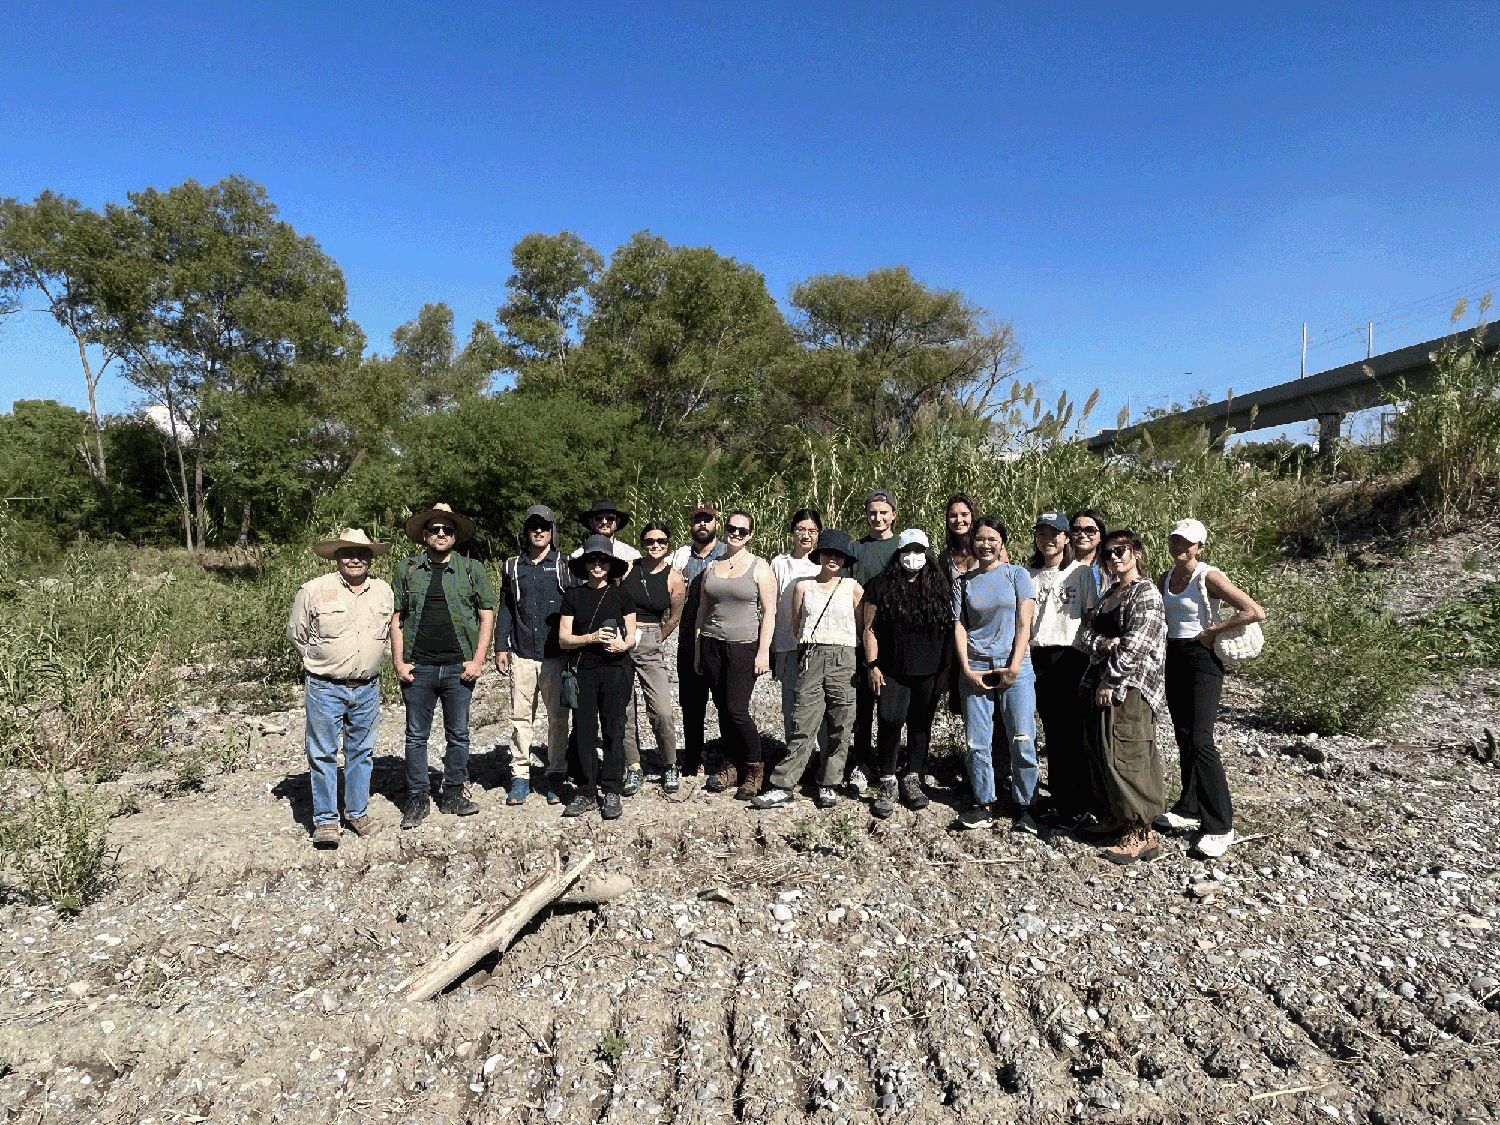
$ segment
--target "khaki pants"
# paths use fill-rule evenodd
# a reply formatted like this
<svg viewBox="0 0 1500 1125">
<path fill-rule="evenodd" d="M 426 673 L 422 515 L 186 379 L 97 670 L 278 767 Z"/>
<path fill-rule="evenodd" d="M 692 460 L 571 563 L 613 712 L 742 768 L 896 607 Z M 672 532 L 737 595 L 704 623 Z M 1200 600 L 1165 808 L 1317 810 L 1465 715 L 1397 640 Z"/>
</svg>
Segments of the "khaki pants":
<svg viewBox="0 0 1500 1125">
<path fill-rule="evenodd" d="M 638 709 L 644 704 L 657 744 L 663 767 L 676 765 L 676 744 L 669 670 L 659 624 L 646 623 L 637 625 L 637 644 L 630 654 L 634 677 L 639 684 L 626 708 L 624 747 L 626 766 L 640 763 Z"/>
<path fill-rule="evenodd" d="M 522 658 L 512 652 L 510 660 L 512 735 L 511 769 L 514 777 L 529 779 L 531 772 L 531 749 L 536 739 L 538 702 L 545 707 L 547 714 L 547 773 L 565 774 L 571 712 L 562 705 L 561 691 L 564 656 L 537 660 Z"/>
<path fill-rule="evenodd" d="M 854 679 L 856 670 L 855 649 L 851 646 L 819 644 L 812 647 L 799 671 L 792 740 L 787 756 L 775 770 L 771 783 L 775 788 L 794 789 L 799 782 L 815 746 L 826 715 L 829 732 L 828 751 L 822 757 L 819 785 L 831 787 L 843 784 L 844 766 L 852 739 L 856 697 Z"/>
<path fill-rule="evenodd" d="M 1117 822 L 1122 826 L 1149 825 L 1166 807 L 1163 770 L 1155 739 L 1155 716 L 1137 688 L 1129 688 L 1123 702 L 1108 708 L 1092 706 L 1087 728 L 1094 776 L 1105 804 Z"/>
</svg>

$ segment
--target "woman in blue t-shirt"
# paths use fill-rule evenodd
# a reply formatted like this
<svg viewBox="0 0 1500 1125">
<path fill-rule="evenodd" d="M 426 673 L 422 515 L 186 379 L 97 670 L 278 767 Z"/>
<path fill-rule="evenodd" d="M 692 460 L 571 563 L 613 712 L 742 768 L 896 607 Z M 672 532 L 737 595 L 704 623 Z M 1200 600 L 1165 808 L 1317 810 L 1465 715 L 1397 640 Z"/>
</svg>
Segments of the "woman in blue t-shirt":
<svg viewBox="0 0 1500 1125">
<path fill-rule="evenodd" d="M 1034 585 L 1024 568 L 1001 561 L 1006 548 L 1006 529 L 998 517 L 984 516 L 975 524 L 973 546 L 977 566 L 954 582 L 955 641 L 964 703 L 967 747 L 966 762 L 978 807 L 959 816 L 959 827 L 976 828 L 992 825 L 997 808 L 993 745 L 996 734 L 1002 734 L 1008 745 L 1014 830 L 1038 834 L 1031 810 L 1038 778 L 1035 744 L 1035 682 L 1028 649 L 1035 608 Z"/>
</svg>

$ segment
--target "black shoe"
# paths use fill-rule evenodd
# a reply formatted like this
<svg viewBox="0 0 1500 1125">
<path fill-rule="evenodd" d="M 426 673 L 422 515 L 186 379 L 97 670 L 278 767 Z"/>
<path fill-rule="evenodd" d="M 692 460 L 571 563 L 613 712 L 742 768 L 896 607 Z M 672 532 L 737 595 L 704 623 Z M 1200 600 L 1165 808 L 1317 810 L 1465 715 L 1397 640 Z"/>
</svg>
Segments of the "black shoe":
<svg viewBox="0 0 1500 1125">
<path fill-rule="evenodd" d="M 1041 830 L 1030 809 L 1026 807 L 1021 807 L 1012 818 L 1012 831 L 1038 837 L 1041 835 Z"/>
<path fill-rule="evenodd" d="M 611 820 L 618 819 L 622 814 L 622 808 L 620 795 L 607 792 L 602 794 L 599 800 L 600 813 L 604 820 Z"/>
<path fill-rule="evenodd" d="M 910 809 L 917 810 L 926 808 L 930 802 L 922 786 L 920 776 L 915 773 L 909 773 L 900 779 L 899 788 L 902 802 Z"/>
<path fill-rule="evenodd" d="M 426 818 L 430 810 L 430 803 L 429 794 L 425 792 L 409 794 L 403 810 L 402 829 L 412 829 L 419 825 L 422 820 Z"/>
<path fill-rule="evenodd" d="M 579 792 L 568 804 L 561 814 L 565 817 L 577 817 L 585 815 L 597 808 L 597 801 L 595 795 Z"/>
<path fill-rule="evenodd" d="M 463 786 L 451 786 L 445 788 L 438 801 L 439 811 L 449 815 L 467 816 L 476 814 L 479 810 L 479 806 L 468 797 Z"/>
<path fill-rule="evenodd" d="M 879 779 L 877 795 L 872 805 L 872 812 L 875 817 L 882 819 L 886 819 L 892 816 L 896 808 L 898 789 L 898 782 L 895 776 L 887 776 Z"/>
</svg>

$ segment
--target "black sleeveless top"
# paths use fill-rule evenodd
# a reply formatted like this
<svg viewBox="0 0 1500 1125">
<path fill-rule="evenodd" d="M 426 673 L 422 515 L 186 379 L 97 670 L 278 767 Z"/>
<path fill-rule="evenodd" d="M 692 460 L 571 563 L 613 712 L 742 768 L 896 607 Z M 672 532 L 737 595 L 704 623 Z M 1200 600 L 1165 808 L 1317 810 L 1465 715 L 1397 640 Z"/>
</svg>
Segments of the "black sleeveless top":
<svg viewBox="0 0 1500 1125">
<path fill-rule="evenodd" d="M 1111 638 L 1120 638 L 1123 634 L 1122 603 L 1107 612 L 1096 611 L 1092 620 L 1092 626 L 1095 632 L 1104 637 Z"/>
<path fill-rule="evenodd" d="M 646 574 L 638 562 L 622 582 L 622 588 L 629 592 L 635 604 L 638 624 L 659 624 L 670 610 L 671 604 L 668 583 L 671 567 L 666 565 L 656 574 Z"/>
</svg>

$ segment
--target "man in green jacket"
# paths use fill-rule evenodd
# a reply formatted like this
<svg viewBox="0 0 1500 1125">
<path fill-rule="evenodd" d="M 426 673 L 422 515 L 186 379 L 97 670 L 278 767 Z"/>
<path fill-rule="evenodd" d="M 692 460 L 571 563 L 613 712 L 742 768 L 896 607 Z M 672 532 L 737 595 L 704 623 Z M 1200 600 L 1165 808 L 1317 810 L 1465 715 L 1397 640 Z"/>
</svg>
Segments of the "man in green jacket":
<svg viewBox="0 0 1500 1125">
<path fill-rule="evenodd" d="M 483 671 L 484 657 L 490 647 L 497 601 L 484 566 L 456 552 L 457 545 L 473 537 L 475 523 L 441 503 L 406 520 L 405 531 L 412 540 L 425 545 L 425 553 L 404 559 L 397 567 L 394 586 L 396 608 L 391 620 L 392 659 L 406 708 L 405 750 L 408 791 L 401 828 L 415 828 L 429 813 L 428 741 L 437 704 L 441 700 L 446 743 L 439 810 L 462 817 L 477 813 L 478 805 L 468 796 L 469 712 L 473 689 Z"/>
</svg>

